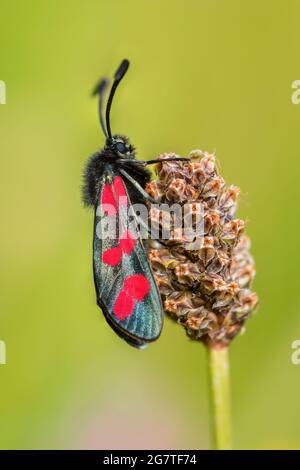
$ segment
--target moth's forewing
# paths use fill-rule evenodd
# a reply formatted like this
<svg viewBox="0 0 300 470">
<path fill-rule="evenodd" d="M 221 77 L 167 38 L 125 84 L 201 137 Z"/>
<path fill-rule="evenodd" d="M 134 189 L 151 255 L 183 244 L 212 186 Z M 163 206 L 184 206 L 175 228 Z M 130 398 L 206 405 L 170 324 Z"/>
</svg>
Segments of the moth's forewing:
<svg viewBox="0 0 300 470">
<path fill-rule="evenodd" d="M 161 301 L 143 245 L 140 239 L 120 241 L 120 237 L 128 228 L 128 208 L 130 204 L 130 193 L 121 177 L 108 169 L 104 175 L 100 185 L 95 213 L 93 256 L 94 278 L 97 296 L 97 301 L 111 327 L 130 344 L 139 347 L 158 338 L 161 332 L 163 321 L 163 317 Z M 125 203 L 119 204 L 119 196 L 116 192 L 116 188 L 125 192 Z M 106 203 L 111 201 L 111 190 L 114 198 L 113 210 L 105 211 Z M 125 246 L 124 251 L 120 252 L 120 246 Z"/>
</svg>

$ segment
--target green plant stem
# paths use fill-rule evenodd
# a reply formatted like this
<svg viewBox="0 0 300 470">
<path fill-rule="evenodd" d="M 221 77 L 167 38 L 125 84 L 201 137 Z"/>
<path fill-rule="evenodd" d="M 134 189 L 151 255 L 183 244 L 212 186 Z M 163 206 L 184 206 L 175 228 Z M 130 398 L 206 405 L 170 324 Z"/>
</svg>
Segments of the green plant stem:
<svg viewBox="0 0 300 470">
<path fill-rule="evenodd" d="M 231 430 L 230 407 L 230 391 L 229 368 L 228 348 L 224 347 L 208 347 L 209 365 L 210 392 L 211 400 L 212 431 L 213 441 L 213 448 L 219 450 L 226 450 L 231 449 Z"/>
</svg>

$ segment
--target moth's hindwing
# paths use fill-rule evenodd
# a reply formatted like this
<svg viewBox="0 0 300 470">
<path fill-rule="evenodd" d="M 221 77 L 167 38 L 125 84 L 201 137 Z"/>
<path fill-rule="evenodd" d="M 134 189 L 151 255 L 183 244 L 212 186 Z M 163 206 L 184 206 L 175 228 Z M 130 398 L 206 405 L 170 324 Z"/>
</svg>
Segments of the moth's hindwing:
<svg viewBox="0 0 300 470">
<path fill-rule="evenodd" d="M 94 277 L 98 304 L 101 308 L 108 322 L 117 333 L 133 346 L 139 347 L 158 338 L 161 332 L 163 321 L 162 307 L 160 297 L 141 239 L 129 229 L 128 210 L 131 204 L 129 193 L 121 176 L 110 171 L 106 171 L 100 185 L 95 213 L 93 257 Z"/>
</svg>

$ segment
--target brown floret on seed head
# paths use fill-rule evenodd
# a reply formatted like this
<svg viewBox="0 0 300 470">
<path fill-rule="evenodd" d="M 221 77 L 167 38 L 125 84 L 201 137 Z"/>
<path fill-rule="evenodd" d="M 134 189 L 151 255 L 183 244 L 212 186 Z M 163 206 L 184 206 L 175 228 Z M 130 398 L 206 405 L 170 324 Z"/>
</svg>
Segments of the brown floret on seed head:
<svg viewBox="0 0 300 470">
<path fill-rule="evenodd" d="M 163 203 L 171 204 L 178 203 L 182 206 L 187 203 L 191 203 L 189 211 L 195 217 L 199 202 L 203 210 L 203 230 L 200 247 L 190 249 L 188 237 L 181 234 L 179 228 L 171 225 L 170 239 L 163 241 L 168 245 L 158 248 L 154 241 L 150 242 L 148 255 L 163 302 L 165 312 L 183 326 L 191 339 L 199 340 L 210 346 L 218 345 L 225 346 L 243 329 L 245 321 L 255 309 L 258 303 L 258 298 L 255 292 L 251 291 L 251 284 L 255 275 L 254 261 L 250 254 L 250 240 L 244 233 L 245 225 L 244 221 L 235 217 L 237 200 L 240 190 L 234 185 L 226 187 L 224 179 L 219 175 L 214 155 L 197 150 L 190 153 L 188 162 L 175 161 L 156 164 L 157 179 L 147 184 L 147 190 L 150 195 Z M 150 221 L 159 226 L 164 222 L 156 210 L 150 212 Z M 175 154 L 162 154 L 159 158 L 168 158 L 176 156 Z"/>
</svg>

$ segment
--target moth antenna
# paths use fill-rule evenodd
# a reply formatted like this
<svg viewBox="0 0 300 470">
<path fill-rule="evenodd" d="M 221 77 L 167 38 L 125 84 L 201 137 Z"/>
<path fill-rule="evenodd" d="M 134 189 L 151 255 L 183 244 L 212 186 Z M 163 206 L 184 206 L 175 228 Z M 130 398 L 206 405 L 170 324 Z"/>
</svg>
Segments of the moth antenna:
<svg viewBox="0 0 300 470">
<path fill-rule="evenodd" d="M 106 78 L 102 78 L 97 84 L 93 90 L 92 92 L 92 96 L 99 95 L 98 111 L 99 115 L 99 119 L 101 127 L 105 136 L 108 137 L 108 135 L 103 114 L 103 102 L 106 90 L 109 83 L 109 80 Z"/>
<path fill-rule="evenodd" d="M 112 138 L 112 136 L 110 124 L 110 112 L 113 99 L 116 90 L 120 82 L 126 73 L 128 69 L 129 65 L 129 61 L 125 58 L 121 63 L 114 75 L 114 80 L 109 96 L 106 108 L 106 123 L 107 133 L 109 138 Z"/>
</svg>

